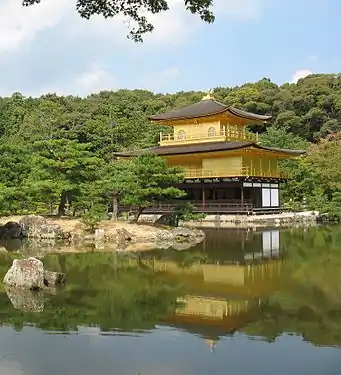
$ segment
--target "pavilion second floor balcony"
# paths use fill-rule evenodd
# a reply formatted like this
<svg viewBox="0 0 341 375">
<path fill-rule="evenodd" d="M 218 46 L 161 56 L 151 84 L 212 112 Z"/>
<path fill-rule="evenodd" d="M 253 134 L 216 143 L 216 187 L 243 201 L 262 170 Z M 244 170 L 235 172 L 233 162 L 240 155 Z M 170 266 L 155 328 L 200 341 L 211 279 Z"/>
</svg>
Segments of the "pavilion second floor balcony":
<svg viewBox="0 0 341 375">
<path fill-rule="evenodd" d="M 251 177 L 272 178 L 276 178 L 285 179 L 290 177 L 278 169 L 274 170 L 259 168 L 252 168 L 244 166 L 235 168 L 215 169 L 204 169 L 200 168 L 196 169 L 185 169 L 185 179 L 202 179 L 221 178 L 244 177 Z"/>
<path fill-rule="evenodd" d="M 195 143 L 217 142 L 222 141 L 249 141 L 258 142 L 258 133 L 252 133 L 241 128 L 237 126 L 224 126 L 218 133 L 215 128 L 209 128 L 208 131 L 203 133 L 179 131 L 176 133 L 172 133 L 166 134 L 160 133 L 160 146 L 177 145 Z"/>
</svg>

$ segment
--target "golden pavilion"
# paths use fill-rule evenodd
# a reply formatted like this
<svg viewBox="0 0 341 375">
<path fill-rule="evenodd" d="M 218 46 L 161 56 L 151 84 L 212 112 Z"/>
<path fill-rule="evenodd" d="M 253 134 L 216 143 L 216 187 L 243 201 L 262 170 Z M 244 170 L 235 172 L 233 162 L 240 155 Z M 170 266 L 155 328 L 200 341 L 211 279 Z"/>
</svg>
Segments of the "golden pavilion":
<svg viewBox="0 0 341 375">
<path fill-rule="evenodd" d="M 150 116 L 149 120 L 158 125 L 171 127 L 171 131 L 160 135 L 159 145 L 145 150 L 116 153 L 117 157 L 131 157 L 147 150 L 165 158 L 170 166 L 182 166 L 185 170 L 185 180 L 178 186 L 188 194 L 184 199 L 189 201 L 196 207 L 197 211 L 208 213 L 257 213 L 280 212 L 280 184 L 288 179 L 281 171 L 279 165 L 279 160 L 300 156 L 304 151 L 283 149 L 262 146 L 259 142 L 258 135 L 247 130 L 247 126 L 264 124 L 272 117 L 246 112 L 224 104 L 218 101 L 209 93 L 198 102 L 191 105 L 162 114 Z M 154 212 L 159 210 L 164 212 L 165 206 L 159 206 Z"/>
</svg>

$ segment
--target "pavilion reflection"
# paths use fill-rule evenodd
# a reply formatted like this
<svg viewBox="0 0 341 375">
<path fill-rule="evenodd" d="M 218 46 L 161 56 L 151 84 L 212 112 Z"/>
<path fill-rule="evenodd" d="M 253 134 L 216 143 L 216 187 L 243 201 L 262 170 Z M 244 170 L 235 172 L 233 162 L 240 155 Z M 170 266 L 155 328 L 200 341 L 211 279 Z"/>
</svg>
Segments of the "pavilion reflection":
<svg viewBox="0 0 341 375">
<path fill-rule="evenodd" d="M 214 233 L 208 233 L 209 250 L 204 243 L 192 250 L 202 255 L 206 253 L 208 257 L 199 257 L 190 264 L 178 262 L 157 255 L 142 261 L 156 272 L 167 273 L 169 278 L 175 278 L 185 286 L 186 294 L 178 299 L 179 306 L 172 316 L 168 317 L 165 323 L 198 335 L 206 339 L 212 350 L 215 346 L 215 341 L 220 337 L 233 333 L 250 322 L 256 320 L 260 312 L 261 298 L 267 296 L 279 287 L 281 280 L 281 271 L 283 264 L 280 247 L 280 234 L 279 230 L 245 231 L 237 231 L 221 231 Z M 219 240 L 226 246 L 226 236 L 230 236 L 235 245 L 228 249 L 220 247 Z M 214 238 L 212 247 L 212 235 L 220 233 L 221 238 Z M 187 254 L 182 254 L 185 258 Z"/>
</svg>

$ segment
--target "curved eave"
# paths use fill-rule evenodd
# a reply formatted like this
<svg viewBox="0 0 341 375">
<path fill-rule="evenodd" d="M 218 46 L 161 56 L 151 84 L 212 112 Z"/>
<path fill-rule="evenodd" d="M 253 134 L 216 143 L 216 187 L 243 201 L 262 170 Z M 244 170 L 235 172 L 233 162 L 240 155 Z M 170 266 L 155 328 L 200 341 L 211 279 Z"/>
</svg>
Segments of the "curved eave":
<svg viewBox="0 0 341 375">
<path fill-rule="evenodd" d="M 213 116 L 222 115 L 226 112 L 233 116 L 251 121 L 260 122 L 265 122 L 271 119 L 273 117 L 271 116 L 259 115 L 246 112 L 230 107 L 222 110 L 204 114 L 198 115 L 193 115 L 173 117 L 169 117 L 165 118 L 156 116 L 151 116 L 147 117 L 150 121 L 158 123 L 164 123 L 176 121 L 195 119 L 205 118 Z"/>
<path fill-rule="evenodd" d="M 119 152 L 114 154 L 115 156 L 120 157 L 130 157 L 137 156 L 144 152 L 150 152 L 154 153 L 159 156 L 183 155 L 188 154 L 199 154 L 204 153 L 240 150 L 242 149 L 253 148 L 270 152 L 280 155 L 284 157 L 293 157 L 300 156 L 306 152 L 302 150 L 291 150 L 276 148 L 268 147 L 260 145 L 254 142 L 210 142 L 208 143 L 196 144 L 176 146 L 164 146 L 154 147 L 146 149 L 127 152 Z"/>
<path fill-rule="evenodd" d="M 271 116 L 265 115 L 261 115 L 255 114 L 241 110 L 238 109 L 233 107 L 229 107 L 228 106 L 227 111 L 235 116 L 251 120 L 260 121 L 264 121 L 264 122 L 269 120 L 273 117 Z"/>
<path fill-rule="evenodd" d="M 282 154 L 284 156 L 299 156 L 304 154 L 307 152 L 304 150 L 294 150 L 277 148 L 273 147 L 269 147 L 256 144 L 253 147 L 261 149 L 267 151 L 273 152 L 278 154 Z"/>
</svg>

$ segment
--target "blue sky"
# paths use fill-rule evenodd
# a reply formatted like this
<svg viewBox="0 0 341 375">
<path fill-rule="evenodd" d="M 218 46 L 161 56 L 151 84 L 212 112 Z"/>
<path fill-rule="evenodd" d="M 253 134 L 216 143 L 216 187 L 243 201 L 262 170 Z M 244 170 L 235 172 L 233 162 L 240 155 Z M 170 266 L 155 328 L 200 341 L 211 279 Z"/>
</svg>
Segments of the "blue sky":
<svg viewBox="0 0 341 375">
<path fill-rule="evenodd" d="M 212 87 L 237 85 L 267 77 L 279 84 L 292 81 L 309 73 L 340 73 L 341 59 L 340 39 L 341 29 L 340 19 L 341 11 L 341 1 L 335 0 L 214 0 L 216 21 L 213 25 L 204 24 L 198 18 L 184 11 L 183 0 L 170 0 L 172 11 L 150 17 L 156 28 L 152 34 L 145 37 L 145 43 L 138 44 L 126 39 L 127 26 L 120 17 L 110 20 L 96 17 L 89 21 L 81 20 L 72 6 L 75 0 L 43 0 L 41 5 L 30 8 L 20 8 L 21 0 L 0 0 L 0 95 L 9 95 L 16 91 L 35 96 L 48 92 L 63 94 L 87 95 L 104 89 L 113 90 L 121 88 L 142 88 L 160 92 L 173 92 L 183 90 L 206 90 Z"/>
</svg>

